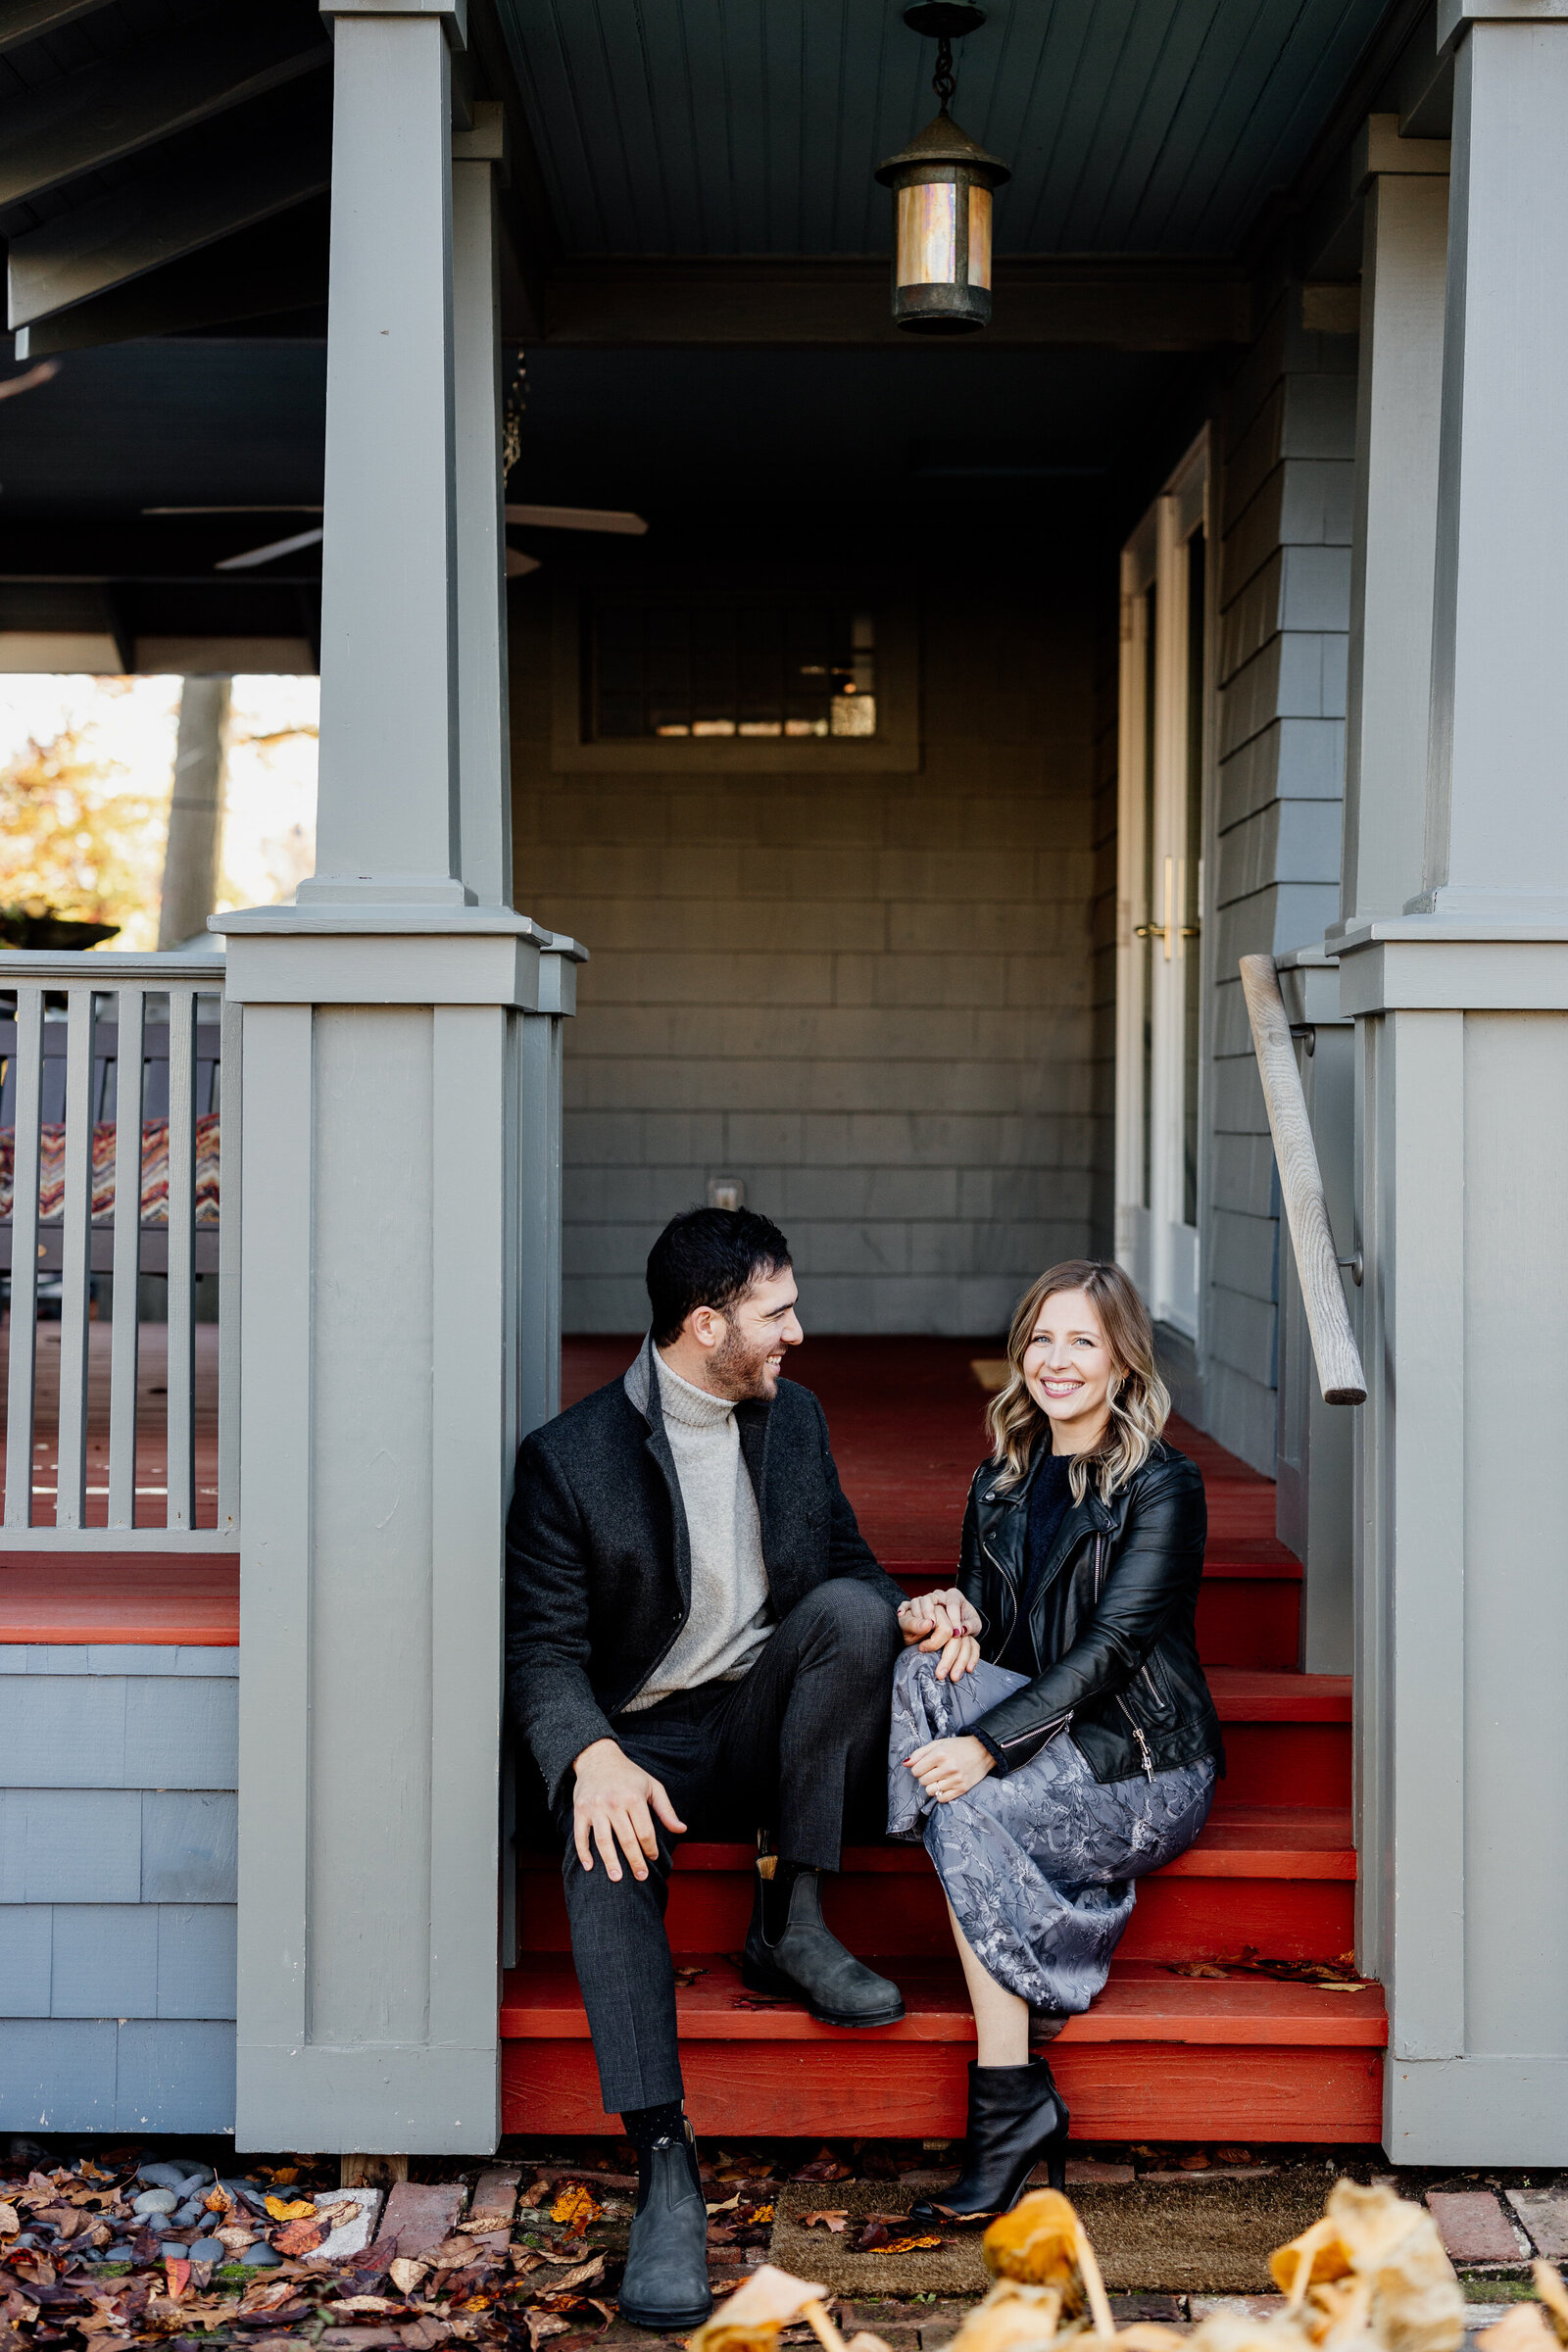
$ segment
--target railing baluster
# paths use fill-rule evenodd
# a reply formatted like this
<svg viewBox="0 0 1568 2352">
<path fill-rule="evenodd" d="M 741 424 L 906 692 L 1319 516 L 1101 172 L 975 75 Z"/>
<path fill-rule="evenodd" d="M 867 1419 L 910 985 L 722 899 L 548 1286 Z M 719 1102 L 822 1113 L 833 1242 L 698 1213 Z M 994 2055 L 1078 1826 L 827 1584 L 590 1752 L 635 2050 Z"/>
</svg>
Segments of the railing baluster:
<svg viewBox="0 0 1568 2352">
<path fill-rule="evenodd" d="M 72 986 L 68 992 L 68 1039 L 62 1236 L 63 1278 L 56 1518 L 58 1528 L 76 1531 L 85 1525 L 86 1444 L 92 1193 L 95 993 L 90 983 Z"/>
<path fill-rule="evenodd" d="M 33 1467 L 43 992 L 39 985 L 19 984 L 16 989 L 17 1071 L 13 1155 L 13 1201 L 10 1325 L 8 1356 L 7 1449 L 4 1521 L 7 1528 L 30 1527 Z"/>
<path fill-rule="evenodd" d="M 118 994 L 114 1242 L 108 1526 L 127 1529 L 135 1526 L 136 1396 L 139 1348 L 139 1253 L 142 1176 L 142 1125 L 145 991 L 127 984 Z"/>
<path fill-rule="evenodd" d="M 218 1529 L 237 1532 L 239 1524 L 240 1404 L 241 1135 L 243 1010 L 224 996 L 220 1013 L 219 1302 L 220 1315 Z"/>
<path fill-rule="evenodd" d="M 188 1532 L 194 1525 L 194 1384 L 195 988 L 171 986 L 169 992 L 169 1139 L 167 1323 L 168 1529 Z"/>
</svg>

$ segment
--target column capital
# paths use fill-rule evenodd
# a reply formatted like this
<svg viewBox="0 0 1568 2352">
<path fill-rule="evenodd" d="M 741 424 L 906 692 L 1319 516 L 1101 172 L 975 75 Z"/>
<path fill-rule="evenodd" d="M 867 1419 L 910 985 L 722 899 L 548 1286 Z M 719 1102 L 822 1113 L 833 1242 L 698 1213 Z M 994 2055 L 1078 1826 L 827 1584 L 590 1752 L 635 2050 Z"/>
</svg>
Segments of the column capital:
<svg viewBox="0 0 1568 2352">
<path fill-rule="evenodd" d="M 450 45 L 456 50 L 466 50 L 467 45 L 467 0 L 318 0 L 318 10 L 330 29 L 332 22 L 336 17 L 433 18 L 441 21 Z"/>
<path fill-rule="evenodd" d="M 1357 134 L 1352 161 L 1352 179 L 1358 193 L 1363 193 L 1372 178 L 1394 174 L 1447 176 L 1450 170 L 1450 141 L 1400 136 L 1397 114 L 1370 114 Z"/>
<path fill-rule="evenodd" d="M 503 178 L 509 159 L 509 146 L 505 108 L 499 101 L 479 100 L 473 103 L 471 127 L 466 130 L 454 130 L 452 137 L 453 162 L 475 162 L 496 164 L 503 167 Z"/>
<path fill-rule="evenodd" d="M 1568 24 L 1568 0 L 1437 0 L 1436 43 L 1440 54 L 1449 47 L 1475 23 Z"/>
</svg>

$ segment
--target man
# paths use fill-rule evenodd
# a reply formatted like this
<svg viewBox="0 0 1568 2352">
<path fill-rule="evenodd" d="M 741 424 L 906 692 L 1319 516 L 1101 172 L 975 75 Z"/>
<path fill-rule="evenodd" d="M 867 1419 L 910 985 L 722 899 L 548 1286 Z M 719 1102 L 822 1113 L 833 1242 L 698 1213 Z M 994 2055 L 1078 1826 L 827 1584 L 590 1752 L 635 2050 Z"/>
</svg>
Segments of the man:
<svg viewBox="0 0 1568 2352">
<path fill-rule="evenodd" d="M 902 1644 L 931 1631 L 931 1613 L 907 1609 L 866 1546 L 837 1478 L 822 1409 L 810 1392 L 779 1377 L 788 1353 L 803 1341 L 787 1241 L 775 1225 L 754 1212 L 700 1208 L 672 1219 L 647 1260 L 652 1331 L 629 1371 L 536 1432 L 521 1448 L 509 1526 L 508 1704 L 543 1774 L 550 1805 L 565 1838 L 564 1875 L 572 1944 L 608 2111 L 618 2111 L 638 2153 L 639 2194 L 620 2300 L 623 2317 L 663 2330 L 697 2325 L 710 2311 L 704 2200 L 682 2099 L 672 1963 L 662 1921 L 675 1838 L 689 1830 L 712 1837 L 771 1830 L 776 1852 L 760 1861 L 743 1967 L 750 1987 L 801 2000 L 814 2017 L 839 2026 L 882 2027 L 905 2015 L 899 1989 L 849 1953 L 821 1921 L 820 1875 L 838 1869 L 846 1815 L 860 1797 L 883 1823 L 891 1670 Z"/>
</svg>

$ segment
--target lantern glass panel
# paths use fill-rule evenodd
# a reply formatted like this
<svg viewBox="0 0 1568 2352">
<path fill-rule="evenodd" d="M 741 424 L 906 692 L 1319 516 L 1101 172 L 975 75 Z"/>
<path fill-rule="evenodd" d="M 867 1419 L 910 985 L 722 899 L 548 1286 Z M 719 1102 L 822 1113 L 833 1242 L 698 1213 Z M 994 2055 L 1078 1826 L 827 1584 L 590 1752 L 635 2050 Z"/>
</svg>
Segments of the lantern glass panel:
<svg viewBox="0 0 1568 2352">
<path fill-rule="evenodd" d="M 973 180 L 968 187 L 968 282 L 971 287 L 990 289 L 992 282 L 992 249 L 993 194 L 991 188 Z"/>
<path fill-rule="evenodd" d="M 956 187 L 952 181 L 905 185 L 898 190 L 897 224 L 898 280 L 900 286 L 956 283 Z"/>
</svg>

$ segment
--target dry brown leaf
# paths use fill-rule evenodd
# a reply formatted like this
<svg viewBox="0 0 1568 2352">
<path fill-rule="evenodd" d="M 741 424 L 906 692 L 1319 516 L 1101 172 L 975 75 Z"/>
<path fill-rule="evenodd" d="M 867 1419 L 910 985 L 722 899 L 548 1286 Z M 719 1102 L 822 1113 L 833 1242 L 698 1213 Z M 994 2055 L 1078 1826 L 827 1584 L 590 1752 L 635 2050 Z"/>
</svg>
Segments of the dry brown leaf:
<svg viewBox="0 0 1568 2352">
<path fill-rule="evenodd" d="M 9 2202 L 0 2201 L 0 2235 L 11 2235 L 19 2233 L 22 2226 L 20 2217 L 15 2206 Z"/>
<path fill-rule="evenodd" d="M 277 2184 L 287 2185 L 298 2181 L 300 2169 L 297 2165 L 273 2168 L 269 2177 Z"/>
<path fill-rule="evenodd" d="M 602 2252 L 551 2281 L 550 2290 L 553 2296 L 579 2291 L 602 2280 L 606 2265 L 606 2257 Z"/>
<path fill-rule="evenodd" d="M 814 2226 L 821 2226 L 835 2233 L 841 2233 L 847 2229 L 848 2209 L 821 2209 L 804 2213 L 801 2218 L 802 2227 L 808 2229 Z"/>
<path fill-rule="evenodd" d="M 314 2216 L 316 2209 L 314 2200 L 307 2198 L 287 2200 L 269 2193 L 265 2200 L 267 2213 L 274 2222 L 287 2223 Z"/>
<path fill-rule="evenodd" d="M 312 2252 L 321 2244 L 328 2233 L 322 2223 L 316 2218 L 313 2210 L 309 2219 L 302 2218 L 288 2223 L 276 2231 L 271 2243 L 278 2253 L 297 2258 Z"/>
<path fill-rule="evenodd" d="M 221 2226 L 213 2233 L 230 2252 L 238 2253 L 256 2241 L 256 2231 L 245 2224 L 232 2223 Z"/>
<path fill-rule="evenodd" d="M 710 2203 L 706 2204 L 706 2211 L 710 2218 L 718 2214 L 735 2210 L 740 2204 L 740 2192 L 738 2191 L 728 2199 L 722 2202 Z"/>
<path fill-rule="evenodd" d="M 602 2209 L 584 2185 L 569 2181 L 563 2188 L 550 2209 L 550 2217 L 553 2222 L 569 2227 L 579 2234 L 586 2230 L 589 2223 L 600 2218 Z"/>
<path fill-rule="evenodd" d="M 539 2177 L 531 2184 L 521 2201 L 527 2207 L 536 2210 L 548 2200 L 551 2194 L 551 2183 L 547 2178 Z"/>
<path fill-rule="evenodd" d="M 1568 2292 L 1560 2274 L 1550 2263 L 1538 2258 L 1533 2262 L 1532 2272 L 1537 2293 L 1547 2310 L 1549 2319 L 1560 2343 L 1568 2344 Z"/>
<path fill-rule="evenodd" d="M 332 2302 L 327 2307 L 335 2313 L 349 2314 L 361 2312 L 384 2314 L 400 2307 L 398 2301 L 373 2294 L 362 2293 Z"/>
<path fill-rule="evenodd" d="M 926 2235 L 922 2234 L 890 2239 L 882 2250 L 895 2254 L 914 2250 L 927 2249 L 940 2246 L 943 2241 L 939 2234 Z"/>
<path fill-rule="evenodd" d="M 235 2199 L 220 2184 L 216 2184 L 203 2201 L 204 2210 L 216 2214 L 226 2214 L 234 2209 Z"/>
<path fill-rule="evenodd" d="M 529 2308 L 522 2315 L 528 2332 L 531 2352 L 546 2338 L 566 2332 L 572 2324 L 567 2318 Z"/>
<path fill-rule="evenodd" d="M 769 2264 L 760 2265 L 688 2340 L 688 2352 L 772 2352 L 781 2329 L 800 2315 L 807 2304 L 820 2301 L 827 2288 L 800 2279 Z"/>
<path fill-rule="evenodd" d="M 413 2294 L 428 2274 L 428 2265 L 409 2257 L 398 2256 L 389 2265 L 389 2275 L 393 2283 L 405 2297 Z"/>
<path fill-rule="evenodd" d="M 1186 1978 L 1197 1979 L 1222 1980 L 1228 1977 L 1230 1971 L 1213 1963 L 1202 1961 L 1170 1964 L 1170 1973 Z"/>
</svg>

